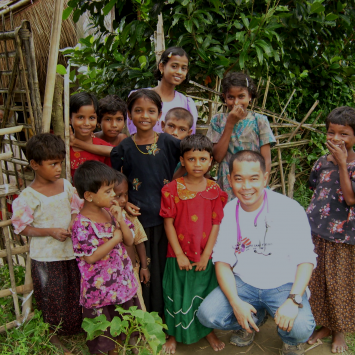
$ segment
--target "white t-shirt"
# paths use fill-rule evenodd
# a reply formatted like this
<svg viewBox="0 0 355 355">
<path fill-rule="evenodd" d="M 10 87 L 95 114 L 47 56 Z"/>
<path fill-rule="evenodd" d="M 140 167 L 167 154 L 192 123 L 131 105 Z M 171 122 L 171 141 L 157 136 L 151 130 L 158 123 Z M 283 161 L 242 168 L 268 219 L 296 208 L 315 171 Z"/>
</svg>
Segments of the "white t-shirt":
<svg viewBox="0 0 355 355">
<path fill-rule="evenodd" d="M 316 256 L 311 237 L 311 231 L 307 216 L 303 208 L 295 201 L 281 194 L 266 189 L 268 203 L 258 217 L 256 227 L 254 223 L 254 219 L 262 207 L 252 212 L 246 212 L 239 206 L 239 217 L 242 240 L 246 247 L 244 252 L 236 252 L 237 238 L 236 212 L 237 198 L 229 202 L 224 209 L 224 218 L 221 224 L 217 241 L 213 251 L 213 263 L 222 262 L 230 264 L 234 273 L 240 277 L 244 282 L 254 287 L 262 289 L 272 289 L 288 283 L 294 282 L 298 264 L 311 263 L 316 267 Z M 267 222 L 268 230 L 265 236 Z"/>
</svg>

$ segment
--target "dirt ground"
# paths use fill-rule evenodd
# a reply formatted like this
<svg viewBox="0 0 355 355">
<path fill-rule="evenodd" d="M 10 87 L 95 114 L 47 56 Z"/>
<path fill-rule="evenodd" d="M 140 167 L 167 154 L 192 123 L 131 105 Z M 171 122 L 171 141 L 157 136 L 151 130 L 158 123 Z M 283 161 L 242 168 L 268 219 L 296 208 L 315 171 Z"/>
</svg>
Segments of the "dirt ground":
<svg viewBox="0 0 355 355">
<path fill-rule="evenodd" d="M 259 334 L 256 334 L 253 344 L 247 347 L 242 348 L 234 346 L 229 343 L 229 339 L 232 332 L 230 331 L 222 331 L 216 330 L 216 334 L 221 340 L 225 342 L 226 346 L 224 350 L 220 352 L 220 355 L 235 355 L 239 354 L 258 355 L 281 355 L 282 341 L 278 336 L 276 330 L 276 326 L 273 320 L 269 319 L 265 325 L 260 328 Z M 216 354 L 204 338 L 197 343 L 189 345 L 178 344 L 176 355 L 188 355 L 192 354 L 199 355 L 211 355 Z M 332 355 L 331 348 L 330 338 L 324 341 L 321 345 L 307 351 L 310 346 L 306 344 L 306 355 Z M 351 354 L 350 352 L 342 354 Z"/>
</svg>

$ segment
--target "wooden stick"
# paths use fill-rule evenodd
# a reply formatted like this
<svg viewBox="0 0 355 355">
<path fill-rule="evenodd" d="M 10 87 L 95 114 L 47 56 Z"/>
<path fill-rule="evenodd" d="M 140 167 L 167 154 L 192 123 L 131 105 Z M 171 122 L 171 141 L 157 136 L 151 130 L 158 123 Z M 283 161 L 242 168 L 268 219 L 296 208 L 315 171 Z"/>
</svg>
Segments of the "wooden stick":
<svg viewBox="0 0 355 355">
<path fill-rule="evenodd" d="M 33 285 L 32 283 L 30 284 L 17 286 L 16 288 L 16 292 L 19 294 L 23 294 L 26 292 L 31 292 L 29 291 L 33 290 Z M 11 292 L 10 289 L 6 289 L 4 290 L 0 290 L 0 298 L 11 296 Z"/>
<path fill-rule="evenodd" d="M 12 255 L 24 254 L 28 252 L 29 250 L 29 244 L 26 245 L 12 248 L 10 248 L 10 250 Z M 7 257 L 8 255 L 8 254 L 7 250 L 0 250 L 0 258 Z M 11 223 L 11 220 L 10 221 Z"/>
<path fill-rule="evenodd" d="M 217 101 L 205 98 L 198 97 L 186 94 L 188 95 L 185 96 L 201 101 L 205 101 L 213 103 L 220 105 L 225 106 L 227 107 L 228 106 L 224 103 Z"/>
<path fill-rule="evenodd" d="M 191 80 L 190 79 L 189 83 L 202 89 L 206 91 L 208 91 L 215 94 L 220 96 L 221 94 L 222 96 L 222 93 L 205 86 L 202 85 Z"/>
<path fill-rule="evenodd" d="M 44 100 L 43 109 L 43 132 L 48 133 L 50 129 L 52 106 L 54 90 L 57 64 L 61 30 L 63 8 L 64 4 L 64 0 L 56 0 L 53 15 L 52 29 L 51 30 L 50 46 L 48 62 L 46 83 Z"/>
<path fill-rule="evenodd" d="M 321 111 L 313 122 L 311 126 L 311 127 L 320 126 L 320 124 L 317 124 L 317 122 L 320 117 L 322 113 L 322 111 Z M 304 137 L 305 138 L 307 138 L 310 132 L 311 131 L 307 131 Z M 326 124 L 322 124 L 323 128 L 325 125 Z"/>
<path fill-rule="evenodd" d="M 283 115 L 291 100 L 293 96 L 296 91 L 296 89 L 294 89 L 287 102 L 282 111 L 280 115 L 281 116 Z"/>
<path fill-rule="evenodd" d="M 20 320 L 17 320 L 10 322 L 3 326 L 0 326 L 0 333 L 2 332 L 6 332 L 4 331 L 9 330 L 19 325 L 17 324 L 20 323 L 21 323 L 23 319 L 23 316 L 22 316 L 18 319 Z M 33 318 L 34 314 L 34 312 L 33 312 L 28 315 L 27 320 L 28 321 Z"/>
<path fill-rule="evenodd" d="M 8 13 L 24 6 L 25 5 L 29 4 L 32 1 L 30 0 L 21 0 L 17 2 L 16 3 L 6 7 L 5 9 L 0 11 L 0 16 Z"/>
<path fill-rule="evenodd" d="M 0 136 L 16 133 L 21 132 L 23 128 L 23 125 L 19 125 L 21 126 L 15 126 L 7 128 L 4 128 L 0 129 Z"/>
<path fill-rule="evenodd" d="M 64 122 L 65 148 L 66 152 L 65 165 L 66 179 L 71 182 L 71 176 L 70 153 L 70 111 L 69 107 L 70 95 L 69 76 L 70 70 L 70 66 L 68 66 L 67 70 L 67 74 L 65 74 L 64 79 Z"/>
<path fill-rule="evenodd" d="M 311 141 L 309 140 L 300 140 L 302 141 L 289 142 L 278 144 L 277 144 L 270 149 L 285 148 L 289 148 L 301 145 L 307 144 Z"/>
<path fill-rule="evenodd" d="M 269 76 L 268 78 L 265 91 L 262 105 L 262 108 L 264 111 L 265 107 L 267 98 L 269 89 L 270 82 L 271 78 Z"/>
<path fill-rule="evenodd" d="M 24 288 L 26 288 L 26 290 L 23 294 L 23 298 L 27 300 L 22 304 L 22 314 L 25 316 L 30 314 L 32 303 L 32 295 L 28 298 L 29 295 L 33 288 L 31 272 L 31 259 L 28 253 L 26 260 L 26 268 L 25 275 Z M 28 289 L 30 286 L 32 289 Z M 30 244 L 30 239 L 29 242 Z"/>
<path fill-rule="evenodd" d="M 161 12 L 158 16 L 157 30 L 154 33 L 155 45 L 155 49 L 156 61 L 158 67 L 160 60 L 162 54 L 165 50 L 165 41 L 163 23 L 162 13 Z"/>
<path fill-rule="evenodd" d="M 296 134 L 301 127 L 304 122 L 306 121 L 313 111 L 318 104 L 319 102 L 317 99 L 314 104 L 313 104 L 311 108 L 303 119 L 292 133 L 290 137 L 288 138 L 287 142 L 290 142 L 291 140 Z"/>
</svg>

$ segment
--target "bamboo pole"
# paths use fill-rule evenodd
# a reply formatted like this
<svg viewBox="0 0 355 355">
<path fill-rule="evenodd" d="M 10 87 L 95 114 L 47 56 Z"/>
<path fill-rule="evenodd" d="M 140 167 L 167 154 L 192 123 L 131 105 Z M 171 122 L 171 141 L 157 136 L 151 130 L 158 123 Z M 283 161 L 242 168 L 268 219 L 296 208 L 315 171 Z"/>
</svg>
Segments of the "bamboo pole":
<svg viewBox="0 0 355 355">
<path fill-rule="evenodd" d="M 23 7 L 23 6 L 31 3 L 31 0 L 21 0 L 17 2 L 16 3 L 6 7 L 5 9 L 0 11 L 0 16 L 4 15 L 10 12 L 10 11 L 12 12 L 17 9 Z"/>
<path fill-rule="evenodd" d="M 33 284 L 28 284 L 25 286 L 26 285 L 21 285 L 16 287 L 16 292 L 19 294 L 23 294 L 32 290 L 33 290 Z M 0 298 L 11 296 L 11 291 L 10 289 L 6 289 L 4 290 L 0 290 Z"/>
<path fill-rule="evenodd" d="M 63 140 L 65 139 L 63 112 L 63 98 L 64 84 L 63 79 L 61 75 L 57 74 L 56 77 L 55 85 L 55 89 L 53 101 L 52 119 L 52 123 L 54 134 L 59 135 L 60 135 Z"/>
<path fill-rule="evenodd" d="M 262 106 L 263 111 L 265 108 L 267 98 L 269 89 L 270 82 L 271 78 L 269 76 L 267 82 L 264 96 Z"/>
<path fill-rule="evenodd" d="M 50 129 L 52 106 L 56 74 L 56 70 L 58 58 L 58 53 L 60 41 L 63 8 L 64 4 L 64 0 L 56 0 L 53 15 L 53 19 L 51 33 L 50 46 L 48 62 L 46 83 L 44 99 L 43 110 L 43 132 L 48 133 Z"/>
<path fill-rule="evenodd" d="M 21 323 L 24 317 L 22 315 L 17 322 L 17 320 L 10 322 L 3 326 L 0 326 L 0 333 L 2 332 L 6 332 L 4 331 L 9 330 L 19 325 L 17 324 L 20 323 Z M 34 312 L 33 312 L 28 315 L 27 320 L 28 321 L 33 318 L 34 314 Z"/>
<path fill-rule="evenodd" d="M 281 118 L 282 116 L 283 115 L 291 100 L 293 96 L 296 91 L 296 89 L 294 89 L 287 102 L 282 111 L 280 115 Z"/>
<path fill-rule="evenodd" d="M 282 155 L 281 150 L 282 149 L 278 148 L 278 161 L 280 172 L 281 181 L 282 185 L 282 191 L 283 195 L 286 195 L 286 191 L 285 184 L 283 166 Z M 276 127 L 275 129 L 275 133 L 277 137 L 278 134 L 278 131 Z M 276 120 L 275 117 L 272 117 L 272 118 L 275 124 Z M 279 140 L 277 139 L 276 141 L 279 146 Z"/>
<path fill-rule="evenodd" d="M 311 127 L 320 126 L 320 124 L 316 124 L 318 123 L 317 122 L 319 119 L 322 113 L 322 110 L 315 119 L 312 124 Z M 310 132 L 311 131 L 307 131 L 304 137 L 305 138 L 307 138 Z M 326 124 L 321 124 L 324 127 L 325 125 Z"/>
<path fill-rule="evenodd" d="M 26 253 L 29 251 L 29 244 L 26 245 L 17 247 L 15 247 L 10 249 L 11 255 L 25 254 Z M 0 250 L 0 258 L 3 258 L 8 256 L 8 254 L 7 250 Z M 9 220 L 10 222 L 11 225 L 11 220 Z M 7 222 L 6 220 L 5 222 Z"/>
<path fill-rule="evenodd" d="M 70 67 L 68 66 L 67 70 L 67 74 L 64 75 L 64 91 L 63 89 L 64 97 L 64 136 L 66 155 L 65 162 L 66 170 L 65 168 L 66 175 L 65 175 L 67 180 L 71 182 L 71 176 L 70 153 L 70 112 L 69 108 L 70 94 L 69 79 Z"/>
<path fill-rule="evenodd" d="M 155 51 L 157 67 L 159 64 L 162 53 L 165 51 L 165 41 L 164 34 L 163 21 L 162 14 L 161 12 L 158 16 L 157 31 L 154 32 Z"/>
</svg>

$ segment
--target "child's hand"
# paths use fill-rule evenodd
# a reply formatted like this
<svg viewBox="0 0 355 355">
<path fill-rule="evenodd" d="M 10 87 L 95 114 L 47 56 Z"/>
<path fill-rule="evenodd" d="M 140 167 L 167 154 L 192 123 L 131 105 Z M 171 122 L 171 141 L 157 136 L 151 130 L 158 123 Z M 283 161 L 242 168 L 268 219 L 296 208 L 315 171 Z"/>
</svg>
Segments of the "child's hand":
<svg viewBox="0 0 355 355">
<path fill-rule="evenodd" d="M 130 215 L 135 217 L 141 215 L 140 211 L 139 213 L 140 208 L 129 202 L 128 201 L 125 207 L 126 212 Z"/>
<path fill-rule="evenodd" d="M 68 227 L 68 231 L 71 235 L 72 233 L 72 228 L 75 221 L 75 219 L 77 215 L 75 212 L 74 214 L 72 214 L 71 220 L 69 225 Z"/>
<path fill-rule="evenodd" d="M 227 122 L 228 121 L 234 125 L 239 122 L 239 121 L 244 119 L 247 115 L 247 110 L 244 109 L 243 106 L 238 104 L 238 101 L 236 101 L 235 104 L 232 109 L 229 113 L 227 118 Z"/>
<path fill-rule="evenodd" d="M 339 146 L 335 144 L 330 141 L 327 141 L 326 144 L 327 148 L 328 148 L 330 153 L 338 165 L 345 164 L 348 156 L 347 150 L 345 146 L 345 144 L 343 141 Z"/>
<path fill-rule="evenodd" d="M 192 266 L 188 258 L 183 254 L 176 256 L 177 260 L 180 270 L 184 270 L 188 271 L 192 269 Z"/>
<path fill-rule="evenodd" d="M 114 201 L 114 203 L 110 208 L 110 212 L 115 218 L 119 223 L 125 223 L 124 220 L 122 212 L 122 208 L 119 205 L 117 201 Z"/>
<path fill-rule="evenodd" d="M 113 239 L 115 239 L 117 243 L 116 244 L 123 242 L 123 238 L 122 231 L 120 229 L 116 228 L 113 233 Z"/>
<path fill-rule="evenodd" d="M 209 256 L 201 255 L 200 261 L 192 264 L 192 266 L 196 266 L 195 272 L 196 271 L 205 271 L 207 266 L 207 264 L 209 260 Z"/>
<path fill-rule="evenodd" d="M 57 240 L 61 242 L 63 242 L 69 237 L 70 239 L 71 235 L 67 230 L 66 230 L 62 228 L 52 228 L 51 231 L 50 236 Z"/>
<path fill-rule="evenodd" d="M 76 140 L 76 138 L 72 127 L 70 125 L 69 129 L 70 137 L 70 146 L 75 146 Z"/>
<path fill-rule="evenodd" d="M 145 284 L 147 284 L 149 282 L 150 278 L 150 272 L 148 268 L 143 269 L 142 267 L 140 270 L 140 281 L 144 283 Z"/>
</svg>

